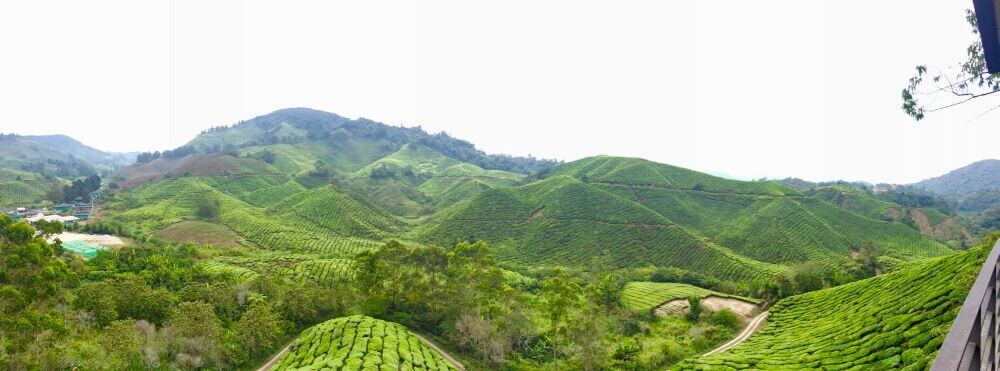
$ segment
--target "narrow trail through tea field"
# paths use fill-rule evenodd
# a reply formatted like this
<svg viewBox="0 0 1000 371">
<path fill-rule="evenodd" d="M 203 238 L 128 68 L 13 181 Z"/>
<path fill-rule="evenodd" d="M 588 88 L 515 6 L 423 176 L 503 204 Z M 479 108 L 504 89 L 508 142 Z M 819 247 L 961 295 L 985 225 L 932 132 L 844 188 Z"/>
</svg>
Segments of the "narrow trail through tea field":
<svg viewBox="0 0 1000 371">
<path fill-rule="evenodd" d="M 739 344 L 744 341 L 760 328 L 760 327 L 769 314 L 769 312 L 765 311 L 754 318 L 738 336 L 716 348 L 704 354 L 705 355 L 710 355 L 722 352 L 730 348 Z"/>
</svg>

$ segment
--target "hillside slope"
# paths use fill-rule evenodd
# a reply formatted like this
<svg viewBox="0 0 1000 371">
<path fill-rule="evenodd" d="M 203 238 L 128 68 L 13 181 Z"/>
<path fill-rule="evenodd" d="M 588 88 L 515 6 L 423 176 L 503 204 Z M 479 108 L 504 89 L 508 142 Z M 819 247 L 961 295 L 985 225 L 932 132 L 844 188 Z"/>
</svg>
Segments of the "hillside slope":
<svg viewBox="0 0 1000 371">
<path fill-rule="evenodd" d="M 533 171 L 553 165 L 554 161 L 512 156 L 487 154 L 466 141 L 450 137 L 446 133 L 430 134 L 418 127 L 392 126 L 362 118 L 353 120 L 332 113 L 305 108 L 286 108 L 229 126 L 216 128 L 203 132 L 185 146 L 199 153 L 210 153 L 231 148 L 285 144 L 309 150 L 320 159 L 342 171 L 352 172 L 398 150 L 404 145 L 412 143 L 428 147 L 446 156 L 461 162 L 467 162 L 486 169 L 502 170 L 527 174 Z"/>
<path fill-rule="evenodd" d="M 454 366 L 405 327 L 399 324 L 380 320 L 364 316 L 351 316 L 331 320 L 306 329 L 291 345 L 289 352 L 282 357 L 274 369 L 279 370 L 305 369 L 388 370 L 456 370 Z"/>
<path fill-rule="evenodd" d="M 497 254 L 503 259 L 526 265 L 587 265 L 593 257 L 607 254 L 618 267 L 649 265 L 674 266 L 730 279 L 761 280 L 779 271 L 779 267 L 745 258 L 690 233 L 682 227 L 658 214 L 627 199 L 567 176 L 558 176 L 520 187 L 488 190 L 449 210 L 417 232 L 418 239 L 447 246 L 463 240 L 484 240 L 499 244 Z"/>
<path fill-rule="evenodd" d="M 925 180 L 912 184 L 914 187 L 938 194 L 950 196 L 959 196 L 973 193 L 979 191 L 1000 188 L 1000 160 L 994 159 L 989 159 L 976 162 L 938 177 Z"/>
<path fill-rule="evenodd" d="M 820 262 L 830 266 L 842 264 L 861 244 L 870 241 L 880 252 L 898 259 L 909 260 L 951 254 L 952 250 L 901 223 L 873 219 L 848 211 L 773 182 L 746 182 L 724 179 L 689 170 L 639 159 L 597 156 L 553 167 L 548 178 L 524 186 L 487 191 L 436 215 L 435 219 L 415 232 L 417 240 L 446 245 L 465 239 L 482 239 L 501 246 L 500 258 L 526 265 L 585 264 L 594 256 L 609 254 L 617 266 L 670 265 L 727 279 L 748 279 L 768 277 L 786 266 L 807 262 Z"/>
<path fill-rule="evenodd" d="M 852 283 L 783 299 L 773 307 L 766 327 L 743 343 L 723 353 L 693 359 L 678 365 L 675 369 L 796 369 L 811 368 L 834 369 L 894 369 L 923 370 L 932 361 L 985 258 L 989 251 L 987 247 L 979 247 L 963 253 L 917 262 L 889 274 Z"/>
<path fill-rule="evenodd" d="M 844 185 L 817 187 L 804 192 L 808 195 L 817 198 L 847 210 L 873 219 L 900 222 L 905 224 L 915 229 L 925 236 L 933 238 L 955 248 L 961 248 L 971 246 L 975 239 L 970 233 L 960 222 L 959 218 L 945 214 L 936 209 L 925 207 L 907 207 L 892 202 L 881 200 L 864 190 Z"/>
</svg>

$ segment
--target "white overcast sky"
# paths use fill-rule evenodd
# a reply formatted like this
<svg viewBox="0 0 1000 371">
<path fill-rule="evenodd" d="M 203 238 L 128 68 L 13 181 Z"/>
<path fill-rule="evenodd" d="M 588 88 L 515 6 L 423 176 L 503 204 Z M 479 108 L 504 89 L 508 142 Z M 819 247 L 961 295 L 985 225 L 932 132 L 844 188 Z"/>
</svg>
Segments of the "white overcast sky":
<svg viewBox="0 0 1000 371">
<path fill-rule="evenodd" d="M 916 64 L 943 65 L 959 62 L 973 37 L 963 19 L 970 0 L 608 1 L 290 1 L 6 1 L 0 7 L 0 132 L 31 134 L 65 133 L 99 149 L 120 151 L 159 150 L 181 146 L 206 127 L 232 123 L 284 107 L 309 107 L 396 125 L 416 126 L 469 140 L 488 152 L 572 160 L 598 154 L 634 156 L 739 178 L 796 176 L 812 180 L 837 179 L 908 182 L 934 176 L 977 160 L 1000 157 L 1000 110 L 976 118 L 1000 100 L 986 101 L 933 116 L 918 124 L 901 114 L 899 93 Z"/>
</svg>

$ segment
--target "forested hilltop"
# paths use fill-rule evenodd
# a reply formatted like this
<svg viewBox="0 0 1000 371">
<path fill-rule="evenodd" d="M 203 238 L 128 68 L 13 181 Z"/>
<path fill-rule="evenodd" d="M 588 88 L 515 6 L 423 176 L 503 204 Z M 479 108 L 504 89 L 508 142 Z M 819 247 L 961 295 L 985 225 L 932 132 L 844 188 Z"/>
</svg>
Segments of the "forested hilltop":
<svg viewBox="0 0 1000 371">
<path fill-rule="evenodd" d="M 754 340 L 727 352 L 745 358 L 697 357 L 725 342 L 774 304 L 773 317 L 756 339 L 773 334 L 810 315 L 852 314 L 832 304 L 815 308 L 804 305 L 845 295 L 878 295 L 888 282 L 911 285 L 914 292 L 925 290 L 913 272 L 941 264 L 936 283 L 974 264 L 983 248 L 962 252 L 981 237 L 950 222 L 951 211 L 905 197 L 842 185 L 795 186 L 777 181 L 738 181 L 637 158 L 594 156 L 570 162 L 487 154 L 458 138 L 296 107 L 206 131 L 176 150 L 139 154 L 136 163 L 95 179 L 102 191 L 93 220 L 65 226 L 46 223 L 34 227 L 0 216 L 0 262 L 9 268 L 0 275 L 0 294 L 14 305 L 0 305 L 0 363 L 12 369 L 255 369 L 264 364 L 280 369 L 610 369 L 651 370 L 671 367 L 758 367 L 774 363 L 761 355 L 774 341 Z M 130 246 L 100 251 L 88 260 L 65 250 L 55 236 L 62 227 L 78 232 L 116 234 Z M 907 360 L 925 360 L 937 350 L 932 339 L 899 351 L 879 349 L 890 357 L 907 351 Z M 870 300 L 871 314 L 895 310 L 885 301 Z M 934 290 L 961 290 L 960 283 Z"/>
</svg>

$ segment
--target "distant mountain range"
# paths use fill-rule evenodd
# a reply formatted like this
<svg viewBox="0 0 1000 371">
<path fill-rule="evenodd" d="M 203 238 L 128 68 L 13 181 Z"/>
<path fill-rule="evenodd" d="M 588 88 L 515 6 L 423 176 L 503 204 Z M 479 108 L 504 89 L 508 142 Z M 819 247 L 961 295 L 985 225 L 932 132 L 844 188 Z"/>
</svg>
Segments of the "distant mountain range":
<svg viewBox="0 0 1000 371">
<path fill-rule="evenodd" d="M 913 187 L 925 190 L 934 193 L 947 196 L 966 196 L 979 191 L 1000 189 L 1000 160 L 994 159 L 989 159 L 976 162 L 961 168 L 952 171 L 944 175 L 925 180 L 912 184 Z"/>
<path fill-rule="evenodd" d="M 45 202 L 46 192 L 55 184 L 67 183 L 75 178 L 97 174 L 107 174 L 135 161 L 136 153 L 118 153 L 101 151 L 83 144 L 65 135 L 20 136 L 12 134 L 0 135 L 0 207 L 28 206 Z"/>
<path fill-rule="evenodd" d="M 0 135 L 0 167 L 15 169 L 28 167 L 33 164 L 42 163 L 54 164 L 61 163 L 92 166 L 94 171 L 101 170 L 112 170 L 131 163 L 135 160 L 136 153 L 119 153 L 102 151 L 85 145 L 67 135 L 53 135 L 23 136 L 11 134 L 7 135 Z"/>
</svg>

